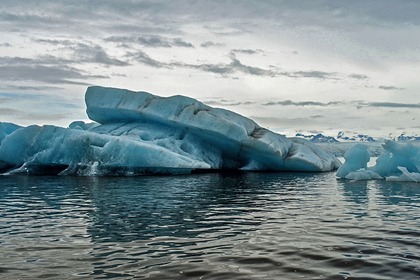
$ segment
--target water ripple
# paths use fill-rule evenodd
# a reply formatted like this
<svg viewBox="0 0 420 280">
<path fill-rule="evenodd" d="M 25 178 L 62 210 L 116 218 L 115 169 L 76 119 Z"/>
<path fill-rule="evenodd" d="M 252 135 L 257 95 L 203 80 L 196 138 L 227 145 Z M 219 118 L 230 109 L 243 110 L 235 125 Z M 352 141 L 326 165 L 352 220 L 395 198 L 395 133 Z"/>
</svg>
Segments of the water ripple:
<svg viewBox="0 0 420 280">
<path fill-rule="evenodd" d="M 0 184 L 0 279 L 8 279 L 214 279 L 420 279 L 420 226 L 418 222 L 420 215 L 420 189 L 412 184 L 384 182 L 351 182 L 337 181 L 333 173 L 312 174 L 290 173 L 245 173 L 241 174 L 207 174 L 190 176 L 114 178 L 28 177 L 0 177 Z"/>
</svg>

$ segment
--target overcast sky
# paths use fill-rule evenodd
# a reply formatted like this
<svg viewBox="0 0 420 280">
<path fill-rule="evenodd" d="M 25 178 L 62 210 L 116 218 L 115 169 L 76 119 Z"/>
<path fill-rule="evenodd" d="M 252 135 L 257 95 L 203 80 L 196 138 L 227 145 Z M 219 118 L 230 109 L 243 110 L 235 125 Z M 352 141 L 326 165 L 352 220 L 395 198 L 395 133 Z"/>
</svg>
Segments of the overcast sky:
<svg viewBox="0 0 420 280">
<path fill-rule="evenodd" d="M 397 135 L 404 133 L 420 135 L 420 0 L 339 1 L 318 0 L 298 1 L 217 0 L 207 1 L 140 1 L 118 0 L 94 1 L 2 0 L 0 4 L 0 120 L 22 124 L 54 124 L 66 126 L 73 120 L 86 120 L 84 93 L 89 84 L 148 91 L 161 96 L 180 94 L 196 98 L 212 106 L 227 108 L 251 118 L 261 125 L 282 133 L 292 134 L 296 131 L 316 131 L 334 135 L 339 131 L 355 131 L 376 136 Z"/>
</svg>

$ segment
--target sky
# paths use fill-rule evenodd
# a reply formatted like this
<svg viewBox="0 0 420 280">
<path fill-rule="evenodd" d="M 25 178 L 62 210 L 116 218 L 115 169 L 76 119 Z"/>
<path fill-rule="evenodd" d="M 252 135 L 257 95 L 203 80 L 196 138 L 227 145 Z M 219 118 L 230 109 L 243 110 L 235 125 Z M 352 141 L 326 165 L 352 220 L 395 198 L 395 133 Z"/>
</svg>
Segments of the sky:
<svg viewBox="0 0 420 280">
<path fill-rule="evenodd" d="M 392 0 L 346 1 L 315 0 L 301 1 L 265 0 L 159 1 L 110 0 L 98 1 L 66 0 L 2 0 L 0 4 L 0 121 L 11 122 L 23 125 L 38 124 L 52 124 L 66 127 L 74 120 L 88 121 L 85 111 L 84 94 L 88 86 L 95 85 L 130 89 L 136 91 L 147 91 L 159 96 L 184 95 L 195 98 L 211 106 L 231 110 L 251 118 L 264 127 L 289 136 L 299 132 L 335 135 L 340 131 L 347 133 L 362 133 L 374 136 L 420 135 L 420 0 Z"/>
</svg>

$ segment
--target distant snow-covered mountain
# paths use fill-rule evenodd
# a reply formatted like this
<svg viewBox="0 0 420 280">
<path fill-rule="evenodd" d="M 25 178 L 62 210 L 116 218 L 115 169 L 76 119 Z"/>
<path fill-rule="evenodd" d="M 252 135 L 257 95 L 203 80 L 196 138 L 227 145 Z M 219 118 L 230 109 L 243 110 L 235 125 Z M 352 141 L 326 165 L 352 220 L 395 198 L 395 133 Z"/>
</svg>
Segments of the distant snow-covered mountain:
<svg viewBox="0 0 420 280">
<path fill-rule="evenodd" d="M 337 136 L 337 140 L 338 138 L 340 142 L 343 141 L 362 142 L 373 142 L 377 141 L 377 140 L 370 136 L 365 134 L 355 133 L 349 136 L 345 135 L 346 134 L 342 131 L 340 131 Z"/>
<path fill-rule="evenodd" d="M 307 135 L 300 133 L 298 133 L 294 136 L 298 137 L 303 138 L 315 143 L 334 143 L 339 142 L 338 140 L 333 137 L 329 136 L 326 136 L 320 133 L 316 134 L 311 134 Z"/>
<path fill-rule="evenodd" d="M 420 141 L 420 136 L 413 136 L 405 135 L 404 133 L 400 135 L 401 136 L 395 137 L 396 142 L 397 141 Z"/>
<path fill-rule="evenodd" d="M 370 136 L 366 134 L 356 133 L 346 133 L 341 131 L 334 137 L 325 135 L 321 133 L 308 133 L 308 134 L 300 132 L 295 134 L 296 138 L 297 137 L 303 138 L 315 143 L 326 143 L 349 142 L 382 142 L 384 139 L 388 139 L 396 141 L 420 141 L 420 136 L 416 135 L 412 136 L 404 134 L 404 133 L 400 135 L 395 137 L 381 138 L 375 138 Z"/>
</svg>

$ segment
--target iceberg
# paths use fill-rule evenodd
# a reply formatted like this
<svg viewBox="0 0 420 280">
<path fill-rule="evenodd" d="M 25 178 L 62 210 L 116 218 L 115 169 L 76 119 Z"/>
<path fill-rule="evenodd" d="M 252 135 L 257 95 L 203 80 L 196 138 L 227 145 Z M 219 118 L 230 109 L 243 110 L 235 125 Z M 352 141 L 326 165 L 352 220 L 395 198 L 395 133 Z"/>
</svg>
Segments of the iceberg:
<svg viewBox="0 0 420 280">
<path fill-rule="evenodd" d="M 0 172 L 8 174 L 51 174 L 87 176 L 96 175 L 182 174 L 210 170 L 238 170 L 301 171 L 315 172 L 336 170 L 341 164 L 337 158 L 309 141 L 298 138 L 289 138 L 261 127 L 252 120 L 231 111 L 208 106 L 194 99 L 183 96 L 161 97 L 145 92 L 136 92 L 123 89 L 107 88 L 94 86 L 88 88 L 85 95 L 86 111 L 92 123 L 76 121 L 65 128 L 50 125 L 21 127 L 8 125 L 0 128 Z"/>
<path fill-rule="evenodd" d="M 362 170 L 367 170 L 367 164 L 370 159 L 370 157 L 367 146 L 362 144 L 356 144 L 351 148 L 344 154 L 345 164 L 340 167 L 337 171 L 336 175 L 339 177 L 344 178 L 349 174 L 355 171 Z"/>
<path fill-rule="evenodd" d="M 12 123 L 0 122 L 0 145 L 5 138 L 5 137 L 13 132 L 18 129 L 22 127 L 18 125 Z"/>
<path fill-rule="evenodd" d="M 410 142 L 396 142 L 388 139 L 383 145 L 383 151 L 376 160 L 376 165 L 368 169 L 367 164 L 370 158 L 367 148 L 364 144 L 356 144 L 345 153 L 345 162 L 337 171 L 336 175 L 340 178 L 355 180 L 383 179 L 391 181 L 399 181 L 420 182 L 420 145 Z"/>
</svg>

